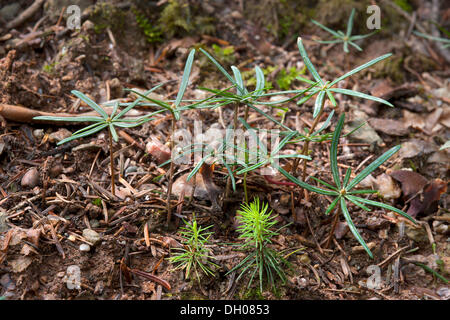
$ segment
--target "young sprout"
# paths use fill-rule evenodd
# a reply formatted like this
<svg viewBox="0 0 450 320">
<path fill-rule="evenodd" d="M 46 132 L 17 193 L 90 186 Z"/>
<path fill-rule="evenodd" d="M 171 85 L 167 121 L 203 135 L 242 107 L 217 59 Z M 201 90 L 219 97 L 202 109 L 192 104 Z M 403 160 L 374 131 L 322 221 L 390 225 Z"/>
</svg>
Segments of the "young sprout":
<svg viewBox="0 0 450 320">
<path fill-rule="evenodd" d="M 73 90 L 71 93 L 83 101 L 96 112 L 99 116 L 76 116 L 70 117 L 44 116 L 40 116 L 33 118 L 39 120 L 44 120 L 66 122 L 92 122 L 94 123 L 81 129 L 72 134 L 71 136 L 58 142 L 58 145 L 80 138 L 88 136 L 98 132 L 106 128 L 108 129 L 109 137 L 110 164 L 111 170 L 111 191 L 114 196 L 115 194 L 115 177 L 113 151 L 113 139 L 116 143 L 118 140 L 118 135 L 115 127 L 129 128 L 137 126 L 154 119 L 150 117 L 155 114 L 155 113 L 135 118 L 125 118 L 123 117 L 142 100 L 138 99 L 116 114 L 118 110 L 119 102 L 115 102 L 111 115 L 109 115 L 103 108 L 79 91 Z M 148 94 L 160 87 L 159 85 L 145 92 Z"/>
<path fill-rule="evenodd" d="M 353 23 L 354 17 L 356 10 L 353 8 L 347 24 L 347 28 L 346 33 L 340 31 L 335 31 L 325 26 L 312 18 L 312 22 L 321 28 L 329 33 L 333 36 L 334 40 L 330 40 L 324 41 L 316 40 L 316 42 L 326 44 L 343 43 L 343 49 L 345 53 L 349 52 L 348 46 L 349 44 L 357 49 L 357 50 L 362 51 L 362 48 L 357 45 L 354 41 L 360 40 L 368 37 L 376 33 L 377 31 L 364 35 L 351 35 L 353 27 Z"/>
<path fill-rule="evenodd" d="M 236 231 L 240 234 L 239 238 L 245 240 L 240 246 L 240 250 L 248 250 L 251 252 L 242 261 L 228 272 L 228 274 L 237 270 L 241 270 L 237 280 L 239 280 L 247 271 L 251 273 L 248 285 L 249 288 L 257 274 L 258 275 L 261 293 L 263 290 L 263 282 L 264 276 L 267 278 L 272 288 L 275 284 L 275 279 L 278 276 L 284 284 L 286 281 L 286 274 L 282 268 L 282 264 L 290 265 L 287 260 L 277 251 L 269 247 L 272 238 L 280 233 L 276 231 L 271 230 L 277 222 L 272 214 L 272 210 L 268 211 L 268 204 L 260 204 L 259 198 L 255 198 L 253 202 L 241 204 L 241 209 L 237 211 L 236 217 L 240 224 Z"/>
<path fill-rule="evenodd" d="M 185 278 L 189 279 L 193 270 L 199 282 L 200 282 L 200 277 L 199 270 L 205 274 L 214 276 L 213 269 L 219 266 L 210 260 L 215 258 L 210 255 L 210 251 L 206 247 L 209 243 L 209 239 L 213 232 L 205 232 L 213 226 L 211 225 L 205 228 L 204 228 L 197 224 L 197 222 L 194 215 L 193 221 L 185 222 L 186 226 L 181 228 L 181 236 L 183 239 L 184 248 L 174 248 L 177 252 L 172 255 L 169 259 L 170 262 L 178 265 L 176 269 L 185 269 Z"/>
</svg>

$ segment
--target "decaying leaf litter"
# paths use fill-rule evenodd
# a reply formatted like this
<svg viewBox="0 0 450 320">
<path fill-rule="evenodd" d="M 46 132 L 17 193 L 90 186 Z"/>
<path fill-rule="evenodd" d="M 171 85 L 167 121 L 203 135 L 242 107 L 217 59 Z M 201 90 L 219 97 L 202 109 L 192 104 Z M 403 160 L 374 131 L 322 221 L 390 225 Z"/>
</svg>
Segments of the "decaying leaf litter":
<svg viewBox="0 0 450 320">
<path fill-rule="evenodd" d="M 237 3 L 230 12 L 219 5 L 211 7 L 220 20 L 215 33 L 182 36 L 157 44 L 145 44 L 135 17 L 128 22 L 135 32 L 127 39 L 113 26 L 101 28 L 94 18 L 108 7 L 101 7 L 83 15 L 83 25 L 79 32 L 66 30 L 63 17 L 50 18 L 46 6 L 55 4 L 50 1 L 35 1 L 35 15 L 14 27 L 2 26 L 2 96 L 1 175 L 0 226 L 1 296 L 16 299 L 178 299 L 263 298 L 276 299 L 448 299 L 448 216 L 447 203 L 448 149 L 439 150 L 449 138 L 448 64 L 440 49 L 432 42 L 414 36 L 407 27 L 413 28 L 407 18 L 396 42 L 385 35 L 376 35 L 361 43 L 363 53 L 350 50 L 351 59 L 345 58 L 341 46 L 318 44 L 315 40 L 329 37 L 318 28 L 303 29 L 299 34 L 311 62 L 325 80 L 331 80 L 390 51 L 395 63 L 372 67 L 357 76 L 345 79 L 335 94 L 338 105 L 335 114 L 347 113 L 342 131 L 346 134 L 366 123 L 355 132 L 339 139 L 336 165 L 330 163 L 330 145 L 321 140 L 310 143 L 306 182 L 320 188 L 316 178 L 331 184 L 335 168 L 344 176 L 350 166 L 355 176 L 391 147 L 401 144 L 402 149 L 361 182 L 361 188 L 378 190 L 382 201 L 415 217 L 419 223 L 415 225 L 389 210 L 372 208 L 370 212 L 363 211 L 360 202 L 348 203 L 348 210 L 355 226 L 374 256 L 373 261 L 354 237 L 342 215 L 323 215 L 333 200 L 330 196 L 306 192 L 281 175 L 267 176 L 253 170 L 235 180 L 236 191 L 225 197 L 228 170 L 219 166 L 203 166 L 192 179 L 188 179 L 194 165 L 175 165 L 170 208 L 173 217 L 167 226 L 167 195 L 171 164 L 160 166 L 170 159 L 170 138 L 172 115 L 158 112 L 155 120 L 134 128 L 121 128 L 112 154 L 117 172 L 114 192 L 110 180 L 108 134 L 104 132 L 56 146 L 82 127 L 72 123 L 38 123 L 33 120 L 37 112 L 92 116 L 89 106 L 69 93 L 73 90 L 83 92 L 99 103 L 119 99 L 120 103 L 131 103 L 140 96 L 123 88 L 142 93 L 160 83 L 165 83 L 149 97 L 158 101 L 176 100 L 186 60 L 192 47 L 211 53 L 235 76 L 230 66 L 236 65 L 246 84 L 252 83 L 255 65 L 278 90 L 280 77 L 293 67 L 305 78 L 313 80 L 294 41 L 290 44 L 260 31 Z M 246 197 L 250 200 L 256 196 L 270 206 L 280 229 L 269 244 L 270 248 L 283 253 L 290 266 L 286 271 L 286 282 L 272 290 L 246 285 L 251 274 L 242 276 L 234 269 L 248 254 L 236 249 L 241 218 L 235 214 Z M 176 250 L 189 247 L 180 229 L 195 215 L 196 224 L 206 227 L 212 225 L 206 252 L 215 265 L 213 276 L 199 272 L 202 282 L 189 277 L 169 260 Z M 198 88 L 224 90 L 231 86 L 205 57 L 197 51 L 184 99 L 203 100 L 211 94 Z M 298 106 L 295 100 L 283 106 L 288 110 L 260 106 L 264 112 L 299 132 L 314 125 L 314 99 Z M 234 122 L 235 107 L 185 110 L 175 125 L 193 131 L 193 120 L 202 119 L 205 128 L 225 128 Z M 237 115 L 251 127 L 271 129 L 277 126 L 259 113 L 240 108 Z M 396 108 L 342 94 L 347 90 L 365 92 L 394 104 Z M 380 287 L 367 288 L 370 264 L 380 267 L 383 278 Z M 79 289 L 68 289 L 68 266 L 78 266 L 82 274 Z M 141 117 L 158 110 L 150 104 L 131 109 L 131 117 Z M 327 103 L 317 123 L 317 129 L 329 118 L 331 104 Z M 298 140 L 298 145 L 290 144 L 282 151 L 301 152 L 306 143 Z M 323 134 L 333 134 L 339 118 L 335 115 Z M 305 88 L 304 83 L 293 78 L 289 90 Z M 425 4 L 415 7 L 417 14 L 426 14 Z M 130 5 L 122 4 L 118 8 L 130 15 Z M 351 11 L 351 6 L 342 17 L 342 29 Z M 282 162 L 284 170 L 291 173 L 290 162 Z M 267 101 L 276 101 L 283 97 L 268 97 Z M 419 33 L 424 22 L 418 19 Z"/>
</svg>

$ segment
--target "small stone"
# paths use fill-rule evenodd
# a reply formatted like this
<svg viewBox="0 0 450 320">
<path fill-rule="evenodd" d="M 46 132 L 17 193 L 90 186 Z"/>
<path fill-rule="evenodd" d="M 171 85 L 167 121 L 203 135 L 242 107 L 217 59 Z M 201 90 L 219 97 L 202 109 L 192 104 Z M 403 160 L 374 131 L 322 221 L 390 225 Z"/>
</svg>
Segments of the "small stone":
<svg viewBox="0 0 450 320">
<path fill-rule="evenodd" d="M 79 250 L 83 252 L 89 252 L 90 250 L 90 246 L 87 244 L 84 243 L 79 246 Z"/>
<path fill-rule="evenodd" d="M 48 138 L 49 141 L 53 143 L 54 142 L 58 142 L 71 136 L 72 134 L 70 131 L 64 128 L 62 128 L 57 131 L 50 134 Z"/>
<path fill-rule="evenodd" d="M 39 174 L 37 168 L 33 167 L 34 168 L 30 168 L 23 176 L 21 180 L 21 186 L 24 188 L 34 188 L 39 182 Z"/>
<path fill-rule="evenodd" d="M 450 298 L 450 289 L 447 287 L 440 287 L 436 292 L 441 298 L 445 300 L 449 300 Z"/>
<path fill-rule="evenodd" d="M 230 15 L 231 15 L 232 18 L 237 19 L 241 19 L 243 18 L 242 14 L 238 11 L 234 10 L 236 11 L 232 11 Z"/>
<path fill-rule="evenodd" d="M 89 20 L 87 20 L 82 24 L 81 28 L 82 32 L 86 33 L 87 32 L 91 30 L 94 30 L 95 26 L 94 23 Z"/>
<path fill-rule="evenodd" d="M 100 224 L 98 220 L 94 219 L 92 219 L 91 221 L 90 219 L 90 224 L 92 228 L 96 228 L 99 227 Z"/>
<path fill-rule="evenodd" d="M 308 286 L 309 282 L 306 278 L 301 278 L 297 280 L 297 283 L 300 288 L 306 288 Z"/>
<path fill-rule="evenodd" d="M 392 177 L 384 173 L 377 177 L 375 183 L 379 192 L 384 199 L 396 199 L 400 197 L 401 195 L 401 190 L 397 184 L 394 181 Z"/>
<path fill-rule="evenodd" d="M 83 236 L 86 240 L 94 245 L 98 243 L 101 239 L 101 236 L 95 231 L 91 229 L 84 229 L 82 234 Z"/>
<path fill-rule="evenodd" d="M 36 129 L 33 131 L 33 135 L 37 140 L 41 140 L 44 136 L 44 130 L 42 129 Z"/>
</svg>

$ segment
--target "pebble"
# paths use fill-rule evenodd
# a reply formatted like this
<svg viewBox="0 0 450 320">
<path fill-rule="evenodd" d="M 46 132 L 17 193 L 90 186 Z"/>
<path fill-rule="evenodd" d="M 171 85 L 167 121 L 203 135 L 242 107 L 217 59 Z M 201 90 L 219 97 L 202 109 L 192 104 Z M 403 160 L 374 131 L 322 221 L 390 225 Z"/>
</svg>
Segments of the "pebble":
<svg viewBox="0 0 450 320">
<path fill-rule="evenodd" d="M 79 247 L 79 250 L 83 252 L 89 252 L 90 250 L 90 246 L 87 244 L 83 244 L 85 243 L 81 244 Z"/>
<path fill-rule="evenodd" d="M 401 195 L 401 190 L 398 186 L 394 181 L 391 176 L 388 175 L 384 173 L 377 177 L 375 182 L 377 186 L 377 188 L 379 192 L 384 199 L 396 199 L 400 197 Z"/>
<path fill-rule="evenodd" d="M 36 139 L 41 140 L 44 136 L 44 130 L 42 129 L 36 129 L 33 131 L 33 135 Z"/>
<path fill-rule="evenodd" d="M 83 236 L 86 240 L 94 245 L 98 243 L 101 239 L 101 236 L 95 231 L 91 229 L 84 229 L 82 234 Z"/>
<path fill-rule="evenodd" d="M 37 168 L 33 167 L 34 168 L 30 168 L 23 176 L 21 180 L 21 186 L 25 188 L 34 188 L 39 182 L 39 174 Z"/>
</svg>

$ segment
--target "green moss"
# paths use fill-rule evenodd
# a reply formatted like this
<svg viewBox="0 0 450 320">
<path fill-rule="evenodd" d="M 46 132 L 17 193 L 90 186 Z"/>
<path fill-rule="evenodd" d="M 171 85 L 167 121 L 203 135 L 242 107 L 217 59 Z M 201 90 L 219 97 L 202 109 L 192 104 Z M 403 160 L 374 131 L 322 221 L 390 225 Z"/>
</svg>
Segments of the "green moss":
<svg viewBox="0 0 450 320">
<path fill-rule="evenodd" d="M 98 3 L 94 8 L 91 14 L 91 18 L 94 24 L 94 31 L 98 34 L 102 33 L 108 28 L 110 28 L 112 32 L 116 33 L 118 32 L 123 33 L 124 28 L 125 24 L 125 18 L 126 14 L 122 11 L 113 5 L 109 3 Z"/>
<path fill-rule="evenodd" d="M 215 56 L 218 61 L 219 61 L 226 64 L 232 64 L 235 62 L 235 58 L 234 54 L 235 50 L 233 46 L 229 46 L 223 47 L 213 44 L 212 47 Z"/>
<path fill-rule="evenodd" d="M 102 203 L 100 198 L 97 198 L 92 200 L 92 204 L 97 205 L 95 206 L 101 207 Z"/>
<path fill-rule="evenodd" d="M 394 3 L 398 6 L 405 11 L 406 11 L 410 13 L 414 10 L 407 0 L 394 0 Z"/>
<path fill-rule="evenodd" d="M 133 7 L 132 11 L 135 15 L 137 24 L 145 35 L 147 42 L 151 43 L 155 43 L 162 42 L 162 32 L 160 26 L 156 25 L 153 25 L 147 17 L 141 12 L 134 8 Z"/>
<path fill-rule="evenodd" d="M 199 294 L 191 292 L 182 292 L 180 295 L 181 300 L 207 300 L 207 298 Z"/>
<path fill-rule="evenodd" d="M 205 34 L 210 34 L 215 31 L 214 20 L 213 18 L 204 14 L 201 10 L 201 5 L 197 6 L 192 5 L 186 0 L 169 0 L 161 13 L 159 24 L 163 32 L 170 38 L 176 35 L 184 36 L 187 33 Z"/>
<path fill-rule="evenodd" d="M 389 59 L 387 59 L 380 62 L 374 67 L 375 71 L 375 77 L 380 78 L 389 78 L 397 84 L 403 83 L 404 79 L 403 62 L 404 60 L 402 56 L 393 56 Z"/>
<path fill-rule="evenodd" d="M 235 298 L 239 300 L 264 300 L 264 298 L 259 288 L 247 288 L 247 286 L 243 286 L 241 290 L 237 293 L 235 294 Z"/>
<path fill-rule="evenodd" d="M 54 63 L 46 64 L 44 65 L 42 69 L 45 72 L 51 74 L 54 72 L 55 67 L 57 64 L 56 62 L 52 62 Z"/>
<path fill-rule="evenodd" d="M 291 87 L 292 82 L 299 76 L 305 73 L 306 69 L 306 66 L 303 70 L 299 70 L 295 67 L 292 67 L 288 70 L 284 69 L 280 71 L 277 77 L 276 81 L 281 90 L 289 90 Z"/>
</svg>

